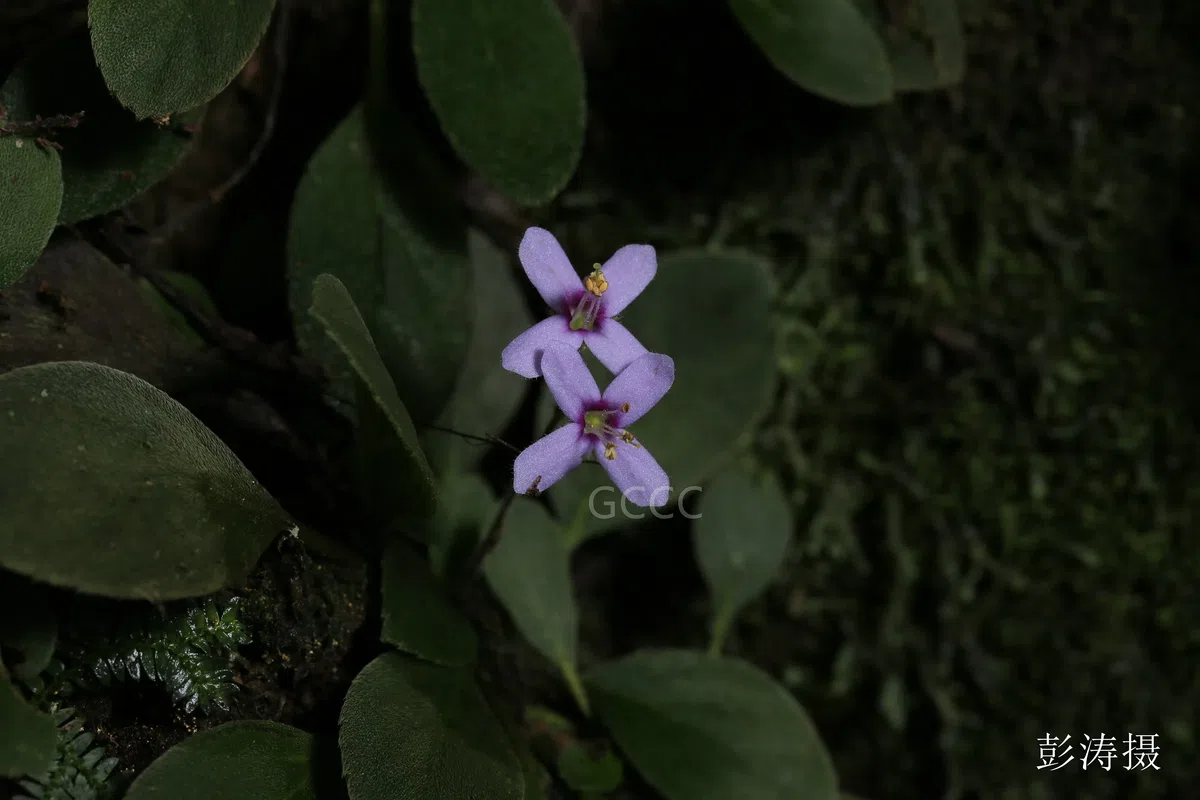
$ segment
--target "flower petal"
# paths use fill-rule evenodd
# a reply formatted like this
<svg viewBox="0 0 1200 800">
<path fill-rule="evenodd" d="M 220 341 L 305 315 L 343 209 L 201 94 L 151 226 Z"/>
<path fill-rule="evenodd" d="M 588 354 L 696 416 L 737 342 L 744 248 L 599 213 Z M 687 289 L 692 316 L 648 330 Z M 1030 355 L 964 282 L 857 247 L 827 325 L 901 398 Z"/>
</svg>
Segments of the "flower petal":
<svg viewBox="0 0 1200 800">
<path fill-rule="evenodd" d="M 611 460 L 604 457 L 604 443 L 596 441 L 593 445 L 597 460 L 601 463 L 616 486 L 628 501 L 640 507 L 663 507 L 669 502 L 671 491 L 669 477 L 645 447 L 618 441 L 616 445 L 616 457 Z"/>
<path fill-rule="evenodd" d="M 591 439 L 583 435 L 579 424 L 572 423 L 558 429 L 533 443 L 519 454 L 514 461 L 514 491 L 519 494 L 525 494 L 532 488 L 539 492 L 544 491 L 581 463 L 591 445 Z"/>
<path fill-rule="evenodd" d="M 548 231 L 541 228 L 533 227 L 527 229 L 519 246 L 518 257 L 528 277 L 543 299 L 555 312 L 564 313 L 564 300 L 570 293 L 584 290 L 582 282 L 556 238 Z"/>
<path fill-rule="evenodd" d="M 582 358 L 576 349 L 556 343 L 543 351 L 540 364 L 542 373 L 547 385 L 563 413 L 570 419 L 578 421 L 585 408 L 585 404 L 597 402 L 601 396 L 595 380 Z"/>
<path fill-rule="evenodd" d="M 614 374 L 618 374 L 629 364 L 637 358 L 647 353 L 647 349 L 635 338 L 631 332 L 620 323 L 611 319 L 605 319 L 599 330 L 587 334 L 584 342 L 602 364 Z"/>
<path fill-rule="evenodd" d="M 602 267 L 608 287 L 603 296 L 606 312 L 610 317 L 620 313 L 643 291 L 656 274 L 657 264 L 656 253 L 653 246 L 641 244 L 632 244 L 620 248 Z"/>
<path fill-rule="evenodd" d="M 648 352 L 632 362 L 620 372 L 606 388 L 602 396 L 605 401 L 618 405 L 629 403 L 631 409 L 622 415 L 619 423 L 624 427 L 633 424 L 657 404 L 671 387 L 674 377 L 674 362 L 669 356 Z"/>
<path fill-rule="evenodd" d="M 581 333 L 569 330 L 568 323 L 564 317 L 556 315 L 548 318 L 534 325 L 519 335 L 501 352 L 502 367 L 526 378 L 537 378 L 540 374 L 540 355 L 549 346 L 559 344 L 578 349 L 583 337 Z"/>
</svg>

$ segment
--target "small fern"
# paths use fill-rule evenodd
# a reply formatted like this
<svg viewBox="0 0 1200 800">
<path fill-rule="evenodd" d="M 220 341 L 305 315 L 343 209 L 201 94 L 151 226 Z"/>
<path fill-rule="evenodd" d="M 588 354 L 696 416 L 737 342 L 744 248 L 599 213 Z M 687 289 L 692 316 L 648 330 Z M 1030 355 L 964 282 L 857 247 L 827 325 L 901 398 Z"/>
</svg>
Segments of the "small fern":
<svg viewBox="0 0 1200 800">
<path fill-rule="evenodd" d="M 164 619 L 152 619 L 102 638 L 89 638 L 63 645 L 58 659 L 46 673 L 46 689 L 59 696 L 68 696 L 74 688 L 88 689 L 111 686 L 113 682 L 148 680 L 161 683 L 175 702 L 188 714 L 198 710 L 206 713 L 213 708 L 228 709 L 228 696 L 236 687 L 229 665 L 238 646 L 251 641 L 238 617 L 238 598 L 234 598 L 220 611 L 212 599 Z"/>
<path fill-rule="evenodd" d="M 108 780 L 118 760 L 114 757 L 106 758 L 102 747 L 92 745 L 94 735 L 83 730 L 84 720 L 74 716 L 74 709 L 64 708 L 51 712 L 58 727 L 58 745 L 54 762 L 43 774 L 22 779 L 19 784 L 26 794 L 19 795 L 13 800 L 107 800 L 116 794 L 116 788 Z"/>
</svg>

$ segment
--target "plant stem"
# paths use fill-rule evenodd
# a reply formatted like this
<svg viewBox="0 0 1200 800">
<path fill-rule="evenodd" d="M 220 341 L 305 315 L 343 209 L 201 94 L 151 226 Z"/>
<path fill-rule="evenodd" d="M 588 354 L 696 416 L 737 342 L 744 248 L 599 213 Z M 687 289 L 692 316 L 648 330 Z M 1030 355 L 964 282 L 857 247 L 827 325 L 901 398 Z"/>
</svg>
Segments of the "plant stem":
<svg viewBox="0 0 1200 800">
<path fill-rule="evenodd" d="M 710 642 L 708 650 L 708 654 L 713 657 L 717 657 L 721 656 L 732 618 L 732 615 L 727 608 L 722 608 L 714 617 Z"/>
</svg>

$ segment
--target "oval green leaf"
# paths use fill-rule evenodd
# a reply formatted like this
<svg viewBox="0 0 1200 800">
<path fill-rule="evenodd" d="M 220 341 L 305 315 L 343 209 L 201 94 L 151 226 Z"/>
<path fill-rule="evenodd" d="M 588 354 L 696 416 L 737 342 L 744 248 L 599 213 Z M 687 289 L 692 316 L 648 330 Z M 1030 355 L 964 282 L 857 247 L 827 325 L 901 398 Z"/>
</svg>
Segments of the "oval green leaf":
<svg viewBox="0 0 1200 800">
<path fill-rule="evenodd" d="M 324 366 L 332 379 L 332 394 L 345 405 L 354 403 L 354 370 L 307 315 L 313 281 L 321 274 L 335 275 L 347 288 L 370 331 L 400 398 L 415 418 L 428 422 L 435 418 L 450 395 L 467 350 L 471 319 L 461 312 L 463 299 L 471 293 L 471 267 L 467 252 L 466 228 L 459 220 L 447 220 L 435 230 L 432 224 L 417 227 L 403 212 L 392 191 L 381 182 L 372 153 L 364 110 L 360 105 L 328 137 L 309 162 L 294 199 L 288 235 L 289 299 L 297 340 L 301 350 Z"/>
<path fill-rule="evenodd" d="M 316 800 L 319 796 L 315 780 L 313 736 L 290 726 L 266 721 L 233 721 L 205 730 L 186 739 L 158 758 L 137 777 L 124 795 L 124 800 L 308 800 Z"/>
<path fill-rule="evenodd" d="M 213 98 L 233 80 L 252 54 L 266 30 L 275 0 L 108 0 L 88 0 L 88 19 L 95 59 L 112 94 L 140 119 L 160 118 L 201 105 Z"/>
<path fill-rule="evenodd" d="M 498 350 L 533 324 L 534 320 L 514 280 L 505 255 L 478 232 L 471 231 L 470 249 L 473 272 L 473 323 L 470 342 L 455 389 L 437 422 L 438 427 L 466 432 L 476 436 L 501 436 L 518 409 L 530 383 L 501 367 Z M 485 447 L 452 434 L 434 431 L 427 434 L 431 444 L 431 457 L 441 471 L 473 468 L 487 451 Z"/>
<path fill-rule="evenodd" d="M 7 523 L 0 528 L 0 566 L 54 585 L 112 597 L 161 601 L 204 595 L 243 581 L 271 540 L 291 524 L 287 516 L 236 457 L 213 433 L 176 401 L 144 381 L 115 369 L 85 362 L 56 362 L 25 367 L 0 375 L 0 475 L 0 505 Z"/>
<path fill-rule="evenodd" d="M 741 661 L 709 657 L 695 651 L 647 650 L 599 666 L 587 674 L 587 683 L 597 713 L 629 760 L 652 785 L 670 800 L 838 800 L 837 783 L 831 759 L 807 714 L 792 696 L 758 669 Z"/>
<path fill-rule="evenodd" d="M 112 98 L 96 65 L 87 32 L 82 29 L 23 63 L 0 87 L 0 103 L 7 108 L 10 119 L 29 120 L 83 112 L 76 128 L 56 128 L 46 134 L 64 148 L 60 152 L 64 190 L 58 221 L 66 225 L 113 211 L 161 180 L 175 167 L 191 144 L 191 137 L 174 124 L 162 125 L 149 121 L 139 121 Z"/>
<path fill-rule="evenodd" d="M 390 190 L 383 189 L 378 201 L 380 256 L 384 278 L 384 296 L 373 321 L 381 354 L 397 386 L 398 392 L 417 419 L 428 425 L 441 414 L 453 390 L 466 355 L 473 324 L 473 317 L 463 311 L 464 301 L 471 296 L 471 265 L 467 250 L 466 228 L 453 222 L 436 232 L 420 230 L 403 214 L 399 205 L 393 201 Z"/>
<path fill-rule="evenodd" d="M 788 503 L 777 483 L 769 477 L 757 480 L 742 471 L 721 473 L 704 491 L 699 502 L 699 517 L 693 525 L 696 559 L 713 597 L 712 650 L 719 653 L 733 619 L 745 605 L 766 589 L 781 567 L 792 532 L 792 518 Z"/>
<path fill-rule="evenodd" d="M 595 753 L 593 745 L 575 742 L 571 742 L 564 747 L 557 759 L 557 771 L 567 785 L 576 792 L 599 792 L 606 793 L 616 791 L 623 781 L 623 763 L 606 747 Z"/>
<path fill-rule="evenodd" d="M 478 641 L 469 620 L 453 605 L 427 563 L 415 547 L 403 540 L 391 539 L 385 545 L 381 566 L 381 601 L 382 625 L 380 637 L 383 642 L 429 661 L 448 666 L 466 666 L 475 662 Z"/>
<path fill-rule="evenodd" d="M 435 574 L 452 581 L 465 569 L 483 538 L 487 527 L 494 520 L 499 504 L 489 485 L 478 474 L 451 472 L 442 477 L 438 508 L 429 526 L 430 533 L 428 543 L 430 564 Z"/>
<path fill-rule="evenodd" d="M 622 321 L 651 352 L 671 354 L 675 363 L 675 383 L 659 404 L 633 426 L 633 431 L 669 475 L 676 500 L 714 474 L 743 436 L 753 430 L 770 405 L 775 378 L 774 342 L 770 314 L 769 265 L 754 256 L 731 253 L 688 251 L 662 257 L 656 278 L 622 315 Z M 642 519 L 652 518 L 650 510 L 621 504 L 621 497 L 602 469 L 587 465 L 575 470 L 547 491 L 562 521 L 570 526 L 572 541 Z M 592 367 L 602 388 L 612 379 Z M 694 502 L 695 490 L 685 496 Z"/>
<path fill-rule="evenodd" d="M 53 762 L 57 749 L 57 730 L 53 719 L 25 702 L 9 680 L 4 668 L 0 664 L 0 776 L 14 778 L 43 773 Z"/>
<path fill-rule="evenodd" d="M 587 701 L 579 682 L 576 664 L 578 629 L 578 612 L 572 588 L 570 572 L 570 554 L 562 532 L 539 502 L 519 495 L 513 502 L 504 521 L 504 531 L 498 543 L 484 561 L 483 567 L 486 580 L 511 617 L 520 634 L 538 651 L 559 668 L 581 707 L 587 709 Z"/>
<path fill-rule="evenodd" d="M 893 80 L 888 55 L 881 40 L 852 0 L 729 0 L 729 5 L 742 26 L 777 70 L 807 91 L 847 105 L 856 106 L 876 105 L 889 101 L 893 94 Z"/>
<path fill-rule="evenodd" d="M 582 149 L 586 115 L 583 66 L 569 27 L 552 0 L 510 0 L 502 4 L 484 0 L 415 0 L 412 11 L 413 43 L 419 78 L 449 141 L 464 161 L 510 198 L 522 204 L 535 205 L 549 201 L 566 185 L 577 165 Z"/>
<path fill-rule="evenodd" d="M 208 345 L 197 329 L 181 311 L 144 277 L 138 277 L 138 288 L 146 299 L 189 345 L 202 348 Z M 207 290 L 201 282 L 191 274 L 168 270 L 158 270 L 156 276 L 184 296 L 194 301 L 203 310 L 215 317 L 219 317 L 220 313 Z"/>
<path fill-rule="evenodd" d="M 744 434 L 752 431 L 770 406 L 775 378 L 774 340 L 770 312 L 769 265 L 754 256 L 696 251 L 677 253 L 662 259 L 657 276 L 621 318 L 651 352 L 669 353 L 675 361 L 676 383 L 658 405 L 634 426 L 636 433 L 667 472 L 677 493 L 710 477 Z"/>
<path fill-rule="evenodd" d="M 295 193 L 287 238 L 289 302 L 297 342 L 301 351 L 324 366 L 331 379 L 333 395 L 343 403 L 354 404 L 354 372 L 336 344 L 326 334 L 323 326 L 309 314 L 314 280 L 321 274 L 332 274 L 343 283 L 358 306 L 371 312 L 382 301 L 383 279 L 379 267 L 374 168 L 361 107 L 357 107 L 332 132 L 311 157 Z"/>
<path fill-rule="evenodd" d="M 47 243 L 57 223 L 63 192 L 62 166 L 57 150 L 39 145 L 31 139 L 14 136 L 0 136 L 0 290 L 4 290 L 16 282 L 37 259 Z"/>
<path fill-rule="evenodd" d="M 339 739 L 344 775 L 350 800 L 458 800 L 469 797 L 493 800 L 521 800 L 525 796 L 522 768 L 508 743 L 504 729 L 493 714 L 469 670 L 439 666 L 397 653 L 387 653 L 375 659 L 355 678 L 347 694 L 339 720 Z"/>
<path fill-rule="evenodd" d="M 572 550 L 589 538 L 636 523 L 652 516 L 648 510 L 626 503 L 623 507 L 620 494 L 606 472 L 595 462 L 589 460 L 571 472 L 549 489 L 548 496 L 564 529 L 565 545 Z M 674 512 L 659 510 L 662 515 Z"/>
<path fill-rule="evenodd" d="M 380 433 L 384 441 L 376 440 L 373 431 L 368 431 L 363 443 L 380 459 L 377 463 L 385 465 L 383 478 L 393 486 L 399 485 L 408 488 L 402 499 L 406 517 L 415 518 L 431 515 L 437 502 L 434 477 L 420 446 L 414 425 L 376 348 L 370 332 L 346 287 L 334 275 L 322 274 L 313 283 L 310 313 L 318 320 L 349 362 L 375 409 L 385 418 L 388 430 Z"/>
</svg>

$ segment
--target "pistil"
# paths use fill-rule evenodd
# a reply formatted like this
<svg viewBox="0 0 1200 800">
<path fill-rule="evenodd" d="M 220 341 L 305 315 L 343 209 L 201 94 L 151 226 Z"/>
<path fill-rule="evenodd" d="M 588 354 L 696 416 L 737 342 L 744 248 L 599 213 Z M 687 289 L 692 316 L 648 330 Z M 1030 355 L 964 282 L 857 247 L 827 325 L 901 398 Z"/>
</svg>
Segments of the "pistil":
<svg viewBox="0 0 1200 800">
<path fill-rule="evenodd" d="M 575 331 L 583 330 L 590 331 L 594 329 L 600 308 L 600 301 L 599 297 L 586 292 L 572 311 L 572 315 L 569 325 L 570 330 Z"/>
<path fill-rule="evenodd" d="M 584 330 L 589 331 L 593 330 L 598 317 L 601 306 L 600 299 L 608 288 L 608 283 L 599 264 L 595 264 L 592 273 L 585 278 L 584 284 L 586 291 L 573 309 L 569 326 L 572 331 Z"/>
</svg>

